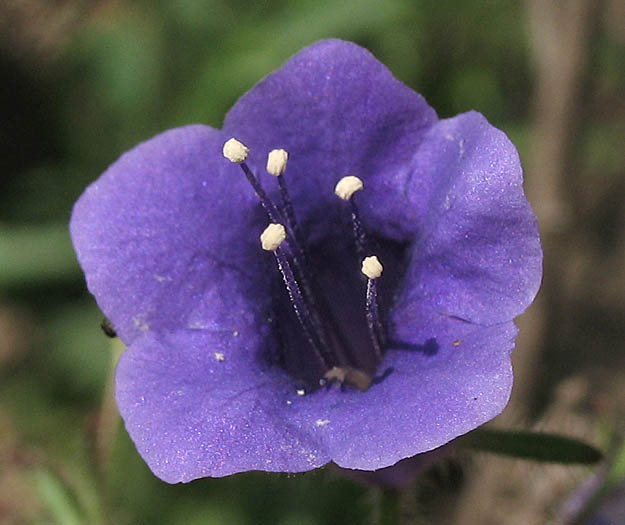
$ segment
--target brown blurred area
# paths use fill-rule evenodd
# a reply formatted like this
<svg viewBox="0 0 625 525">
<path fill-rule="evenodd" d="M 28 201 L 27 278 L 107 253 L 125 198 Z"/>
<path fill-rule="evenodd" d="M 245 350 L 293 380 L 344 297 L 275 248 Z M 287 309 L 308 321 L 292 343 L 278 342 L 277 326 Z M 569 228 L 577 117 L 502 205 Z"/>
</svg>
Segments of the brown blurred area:
<svg viewBox="0 0 625 525">
<path fill-rule="evenodd" d="M 521 330 L 514 355 L 515 385 L 510 405 L 494 424 L 504 426 L 522 426 L 532 421 L 535 429 L 563 433 L 605 446 L 597 430 L 602 420 L 614 422 L 616 435 L 623 436 L 625 425 L 625 164 L 611 167 L 613 171 L 604 171 L 588 161 L 587 141 L 598 121 L 621 128 L 625 119 L 625 96 L 617 96 L 602 73 L 597 50 L 598 40 L 608 37 L 622 42 L 625 37 L 625 3 L 619 1 L 571 0 L 526 0 L 527 29 L 534 72 L 531 146 L 525 158 L 527 195 L 538 217 L 545 258 L 543 285 L 533 306 L 518 320 Z M 548 467 L 482 457 L 476 463 L 471 484 L 453 521 L 458 523 L 513 524 L 560 522 L 559 503 L 589 474 L 587 469 L 555 466 Z"/>
</svg>

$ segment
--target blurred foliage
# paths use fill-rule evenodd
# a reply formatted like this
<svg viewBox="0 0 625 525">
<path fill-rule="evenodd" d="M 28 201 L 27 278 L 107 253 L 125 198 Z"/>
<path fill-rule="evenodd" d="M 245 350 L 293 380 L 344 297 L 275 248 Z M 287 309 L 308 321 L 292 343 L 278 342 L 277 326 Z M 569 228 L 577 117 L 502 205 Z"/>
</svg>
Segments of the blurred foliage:
<svg viewBox="0 0 625 525">
<path fill-rule="evenodd" d="M 264 2 L 205 0 L 30 1 L 0 7 L 13 27 L 0 35 L 0 68 L 3 73 L 0 101 L 4 118 L 0 128 L 0 307 L 0 427 L 4 433 L 0 453 L 0 488 L 12 488 L 0 494 L 0 521 L 10 523 L 182 523 L 358 523 L 366 521 L 373 503 L 369 491 L 329 470 L 294 476 L 247 473 L 220 480 L 201 480 L 185 486 L 168 486 L 151 475 L 121 428 L 108 465 L 94 465 L 93 452 L 101 403 L 111 363 L 109 343 L 98 328 L 102 316 L 87 292 L 65 228 L 77 196 L 125 150 L 167 128 L 199 121 L 218 127 L 232 103 L 256 82 L 305 45 L 326 37 L 344 38 L 366 46 L 402 80 L 424 95 L 443 117 L 476 108 L 509 133 L 524 155 L 529 145 L 532 74 L 522 3 L 513 1 L 357 0 L 269 0 Z M 625 141 L 623 42 L 605 35 L 597 46 L 596 110 L 584 136 L 584 176 L 623 181 L 622 145 Z"/>
</svg>

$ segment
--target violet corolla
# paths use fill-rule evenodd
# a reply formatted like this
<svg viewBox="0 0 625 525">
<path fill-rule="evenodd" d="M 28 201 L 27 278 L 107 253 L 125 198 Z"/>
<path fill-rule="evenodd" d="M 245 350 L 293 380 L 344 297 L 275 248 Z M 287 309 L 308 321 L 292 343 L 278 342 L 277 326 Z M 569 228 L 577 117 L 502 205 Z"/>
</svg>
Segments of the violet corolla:
<svg viewBox="0 0 625 525">
<path fill-rule="evenodd" d="M 169 483 L 252 470 L 296 472 L 317 468 L 331 461 L 350 469 L 375 470 L 440 446 L 495 417 L 508 402 L 512 381 L 510 355 L 517 331 L 512 319 L 525 310 L 537 292 L 541 275 L 541 252 L 535 218 L 524 196 L 518 154 L 506 136 L 474 111 L 441 121 L 422 97 L 395 79 L 368 51 L 351 43 L 330 39 L 307 47 L 245 94 L 228 113 L 221 131 L 198 124 L 166 131 L 123 154 L 77 201 L 71 221 L 71 235 L 91 292 L 127 347 L 116 372 L 116 400 L 130 436 L 154 473 Z"/>
</svg>

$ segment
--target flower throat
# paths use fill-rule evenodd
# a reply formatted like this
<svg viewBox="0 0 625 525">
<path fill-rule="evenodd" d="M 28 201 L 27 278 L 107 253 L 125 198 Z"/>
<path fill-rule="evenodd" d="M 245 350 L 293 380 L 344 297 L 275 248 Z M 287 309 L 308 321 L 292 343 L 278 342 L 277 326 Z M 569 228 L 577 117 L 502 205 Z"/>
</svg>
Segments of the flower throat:
<svg viewBox="0 0 625 525">
<path fill-rule="evenodd" d="M 320 386 L 336 383 L 365 391 L 376 381 L 374 374 L 385 353 L 386 337 L 379 311 L 377 281 L 383 273 L 383 267 L 377 256 L 371 253 L 369 240 L 363 227 L 354 194 L 364 188 L 363 183 L 357 176 L 346 176 L 339 180 L 335 188 L 336 196 L 348 204 L 356 253 L 361 264 L 362 279 L 359 280 L 364 292 L 363 316 L 366 322 L 369 359 L 375 366 L 363 365 L 344 338 L 340 324 L 334 316 L 325 296 L 321 293 L 314 293 L 320 289 L 311 270 L 310 258 L 298 223 L 296 219 L 284 176 L 289 155 L 284 149 L 273 150 L 269 153 L 266 168 L 268 173 L 277 178 L 280 192 L 281 206 L 276 205 L 268 196 L 257 178 L 246 163 L 249 148 L 232 137 L 223 145 L 223 154 L 228 160 L 239 165 L 255 192 L 269 220 L 269 224 L 260 236 L 261 249 L 273 252 L 292 311 L 306 343 L 323 371 L 316 380 Z M 297 389 L 298 394 L 305 395 L 306 389 Z"/>
</svg>

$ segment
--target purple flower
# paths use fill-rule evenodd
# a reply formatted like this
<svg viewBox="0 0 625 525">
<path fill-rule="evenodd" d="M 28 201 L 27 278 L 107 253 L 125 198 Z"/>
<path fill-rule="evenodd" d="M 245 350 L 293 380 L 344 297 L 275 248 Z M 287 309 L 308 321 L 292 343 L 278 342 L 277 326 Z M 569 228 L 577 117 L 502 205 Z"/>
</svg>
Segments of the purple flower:
<svg viewBox="0 0 625 525">
<path fill-rule="evenodd" d="M 395 79 L 369 52 L 349 42 L 326 40 L 306 48 L 244 95 L 229 112 L 221 131 L 200 124 L 166 131 L 124 154 L 81 196 L 72 213 L 71 235 L 90 290 L 128 348 L 119 361 L 116 378 L 116 399 L 130 436 L 154 473 L 169 483 L 252 470 L 296 472 L 314 469 L 331 461 L 350 469 L 375 470 L 441 446 L 496 416 L 506 404 L 513 381 L 509 355 L 517 332 L 512 320 L 534 299 L 541 276 L 541 252 L 535 218 L 524 196 L 518 154 L 506 136 L 475 111 L 440 121 L 422 97 Z M 288 166 L 280 181 L 286 183 L 298 225 L 286 225 L 287 242 L 273 253 L 262 250 L 258 238 L 270 221 L 240 167 L 222 157 L 222 146 L 233 136 L 250 148 L 247 164 L 274 204 L 274 219 L 287 217 L 275 177 L 264 172 L 268 152 L 279 147 L 289 152 Z M 345 175 L 357 175 L 365 187 L 345 203 L 334 194 L 335 183 Z M 298 319 L 275 260 L 291 267 L 301 299 Z M 385 270 L 380 280 L 366 279 L 360 272 L 360 255 L 377 255 Z M 364 240 L 355 241 L 351 211 L 356 209 Z"/>
</svg>

